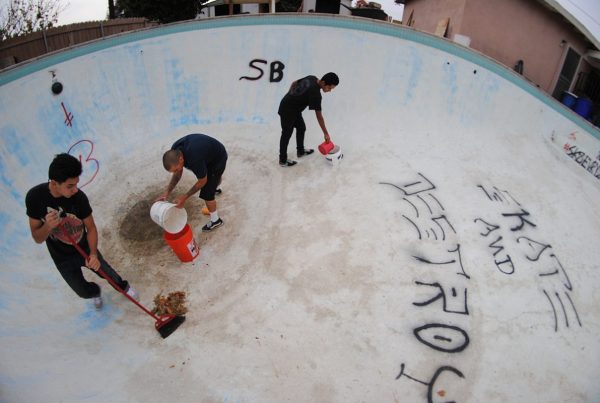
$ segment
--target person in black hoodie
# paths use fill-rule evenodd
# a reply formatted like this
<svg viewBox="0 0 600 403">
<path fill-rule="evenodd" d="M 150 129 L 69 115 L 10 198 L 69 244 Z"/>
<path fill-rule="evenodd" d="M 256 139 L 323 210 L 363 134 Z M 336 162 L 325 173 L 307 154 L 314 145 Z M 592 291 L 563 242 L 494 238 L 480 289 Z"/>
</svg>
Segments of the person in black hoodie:
<svg viewBox="0 0 600 403">
<path fill-rule="evenodd" d="M 314 149 L 305 149 L 304 144 L 304 139 L 306 128 L 302 115 L 302 111 L 307 107 L 315 112 L 317 120 L 323 132 L 326 144 L 330 142 L 330 137 L 326 127 L 321 108 L 321 91 L 326 93 L 332 91 L 339 83 L 339 78 L 335 73 L 329 72 L 323 76 L 320 80 L 315 76 L 310 75 L 293 82 L 288 92 L 281 101 L 278 111 L 280 118 L 282 131 L 280 140 L 279 163 L 281 167 L 290 167 L 298 163 L 287 158 L 287 148 L 294 129 L 296 129 L 296 133 L 297 155 L 299 158 L 313 153 Z"/>
</svg>

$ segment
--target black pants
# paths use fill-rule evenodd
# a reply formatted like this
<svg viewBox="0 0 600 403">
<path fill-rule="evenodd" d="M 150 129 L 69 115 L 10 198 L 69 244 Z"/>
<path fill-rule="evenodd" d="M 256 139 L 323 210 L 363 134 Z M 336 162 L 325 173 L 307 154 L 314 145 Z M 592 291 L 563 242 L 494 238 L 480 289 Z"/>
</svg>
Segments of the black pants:
<svg viewBox="0 0 600 403">
<path fill-rule="evenodd" d="M 56 266 L 63 278 L 71 288 L 79 297 L 87 299 L 100 296 L 100 288 L 96 283 L 86 281 L 83 275 L 81 267 L 85 265 L 85 259 L 81 256 L 77 255 L 68 260 L 58 263 Z M 126 291 L 129 286 L 128 282 L 122 279 L 118 273 L 106 262 L 98 250 L 98 257 L 101 264 L 101 268 L 105 274 L 109 276 L 122 290 Z M 99 273 L 95 272 L 99 277 L 103 277 Z"/>
<path fill-rule="evenodd" d="M 306 127 L 301 111 L 297 113 L 287 114 L 280 114 L 280 118 L 282 131 L 280 141 L 279 159 L 281 163 L 287 161 L 287 148 L 294 129 L 296 129 L 296 139 L 297 151 L 304 151 L 304 140 Z"/>
</svg>

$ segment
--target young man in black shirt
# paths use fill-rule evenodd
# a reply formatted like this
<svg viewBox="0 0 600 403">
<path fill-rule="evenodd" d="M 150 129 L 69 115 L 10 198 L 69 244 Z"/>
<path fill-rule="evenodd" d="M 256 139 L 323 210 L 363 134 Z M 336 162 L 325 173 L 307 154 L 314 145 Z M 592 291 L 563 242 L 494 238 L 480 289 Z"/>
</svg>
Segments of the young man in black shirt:
<svg viewBox="0 0 600 403">
<path fill-rule="evenodd" d="M 29 190 L 26 196 L 26 212 L 29 218 L 29 223 L 32 236 L 36 243 L 45 243 L 56 266 L 62 277 L 78 296 L 85 299 L 92 299 L 96 309 L 100 309 L 102 305 L 101 289 L 96 283 L 87 281 L 82 274 L 82 266 L 88 267 L 101 277 L 96 271 L 101 268 L 104 273 L 113 279 L 118 286 L 136 300 L 137 293 L 104 259 L 98 248 L 98 235 L 92 213 L 92 209 L 86 195 L 77 187 L 82 170 L 81 161 L 68 154 L 64 153 L 56 156 L 49 167 L 49 181 L 38 185 Z M 87 260 L 83 258 L 72 244 L 70 239 L 74 239 L 89 256 Z M 67 231 L 70 237 L 66 236 L 58 224 Z"/>
<path fill-rule="evenodd" d="M 312 154 L 314 149 L 304 149 L 304 137 L 306 129 L 305 123 L 302 116 L 302 111 L 308 106 L 310 110 L 314 110 L 316 115 L 317 120 L 323 132 L 325 141 L 330 142 L 330 137 L 326 128 L 321 109 L 321 91 L 326 93 L 332 91 L 339 83 L 339 78 L 335 73 L 329 72 L 319 80 L 314 76 L 308 76 L 293 82 L 288 92 L 281 101 L 278 112 L 280 118 L 282 131 L 280 140 L 279 163 L 281 167 L 289 167 L 295 165 L 297 162 L 287 158 L 287 149 L 294 127 L 296 131 L 297 157 L 301 157 Z"/>
</svg>

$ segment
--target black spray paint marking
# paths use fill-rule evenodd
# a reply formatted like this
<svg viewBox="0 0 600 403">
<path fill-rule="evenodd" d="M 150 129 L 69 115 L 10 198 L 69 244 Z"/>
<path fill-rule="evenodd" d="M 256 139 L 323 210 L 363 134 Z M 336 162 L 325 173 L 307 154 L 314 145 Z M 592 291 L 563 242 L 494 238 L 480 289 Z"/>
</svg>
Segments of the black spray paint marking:
<svg viewBox="0 0 600 403">
<path fill-rule="evenodd" d="M 285 66 L 282 62 L 278 61 L 274 61 L 270 63 L 269 76 L 269 82 L 280 82 L 283 78 L 283 71 Z M 244 79 L 253 81 L 258 80 L 264 75 L 264 69 L 259 65 L 266 65 L 269 63 L 265 60 L 261 59 L 254 59 L 249 62 L 249 67 L 256 70 L 258 75 L 253 77 L 247 76 L 243 76 L 238 79 L 240 80 Z"/>
<path fill-rule="evenodd" d="M 418 264 L 425 278 L 435 280 L 429 281 L 415 280 L 415 284 L 421 288 L 425 287 L 432 292 L 419 301 L 413 301 L 412 305 L 420 309 L 426 309 L 431 312 L 440 311 L 448 315 L 447 321 L 452 323 L 443 323 L 436 314 L 437 319 L 425 323 L 413 329 L 413 335 L 418 342 L 440 353 L 460 353 L 468 347 L 470 340 L 467 332 L 469 315 L 468 298 L 468 282 L 470 278 L 463 264 L 461 254 L 461 246 L 458 240 L 458 235 L 444 206 L 434 193 L 437 189 L 433 182 L 421 173 L 417 173 L 417 178 L 411 181 L 404 181 L 399 183 L 381 182 L 400 191 L 404 208 L 402 216 L 415 231 L 417 240 L 426 239 L 434 243 L 423 244 L 424 252 L 411 255 Z M 403 377 L 428 386 L 428 401 L 433 402 L 435 385 L 440 376 L 448 374 L 464 379 L 463 373 L 454 367 L 442 366 L 437 368 L 430 382 L 424 382 L 405 374 L 403 362 L 397 380 Z M 435 390 L 438 396 L 445 396 L 446 390 Z M 449 385 L 454 386 L 454 377 Z M 467 322 L 461 327 L 460 321 Z M 440 276 L 443 280 L 435 279 Z"/>
<path fill-rule="evenodd" d="M 560 324 L 569 329 L 574 322 L 568 318 L 574 317 L 578 325 L 582 327 L 580 318 L 571 296 L 573 286 L 564 267 L 554 253 L 551 245 L 535 239 L 538 235 L 530 234 L 539 231 L 530 213 L 525 209 L 506 191 L 500 191 L 496 187 L 488 188 L 478 185 L 488 201 L 500 203 L 501 210 L 498 215 L 501 222 L 497 223 L 477 217 L 474 221 L 480 228 L 480 236 L 489 240 L 488 247 L 491 252 L 497 269 L 503 274 L 511 275 L 519 269 L 515 259 L 519 259 L 519 265 L 524 269 L 535 274 L 541 290 L 549 304 L 553 315 L 554 330 L 558 331 Z M 506 237 L 500 235 L 505 228 L 509 229 Z M 513 205 L 518 208 L 511 209 Z"/>
<path fill-rule="evenodd" d="M 434 403 L 434 393 L 441 397 L 445 397 L 450 392 L 437 386 L 437 382 L 443 375 L 452 374 L 461 379 L 465 378 L 462 372 L 451 366 L 442 366 L 437 368 L 434 374 L 429 382 L 425 382 L 420 380 L 405 373 L 405 364 L 401 362 L 400 373 L 395 377 L 396 381 L 402 377 L 405 377 L 413 381 L 421 384 L 427 386 L 427 403 Z M 455 385 L 452 381 L 456 381 L 456 377 L 451 380 L 446 380 L 446 384 Z M 445 403 L 455 403 L 455 400 L 445 400 Z M 451 397 L 451 393 L 449 397 Z"/>
<path fill-rule="evenodd" d="M 598 161 L 598 157 L 600 157 L 600 152 L 596 159 L 594 159 L 584 152 L 579 150 L 577 146 L 574 145 L 572 146 L 567 143 L 563 147 L 568 157 L 572 158 L 575 162 L 581 166 L 587 171 L 592 174 L 595 178 L 600 179 L 600 161 Z"/>
</svg>

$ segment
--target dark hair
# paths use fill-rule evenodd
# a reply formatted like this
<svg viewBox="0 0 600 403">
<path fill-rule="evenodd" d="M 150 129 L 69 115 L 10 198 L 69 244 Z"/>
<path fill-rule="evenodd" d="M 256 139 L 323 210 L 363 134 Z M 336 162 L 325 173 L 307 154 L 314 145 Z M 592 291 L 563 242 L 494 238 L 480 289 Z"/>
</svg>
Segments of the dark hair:
<svg viewBox="0 0 600 403">
<path fill-rule="evenodd" d="M 48 173 L 49 179 L 53 180 L 59 183 L 63 183 L 70 178 L 76 178 L 80 176 L 82 172 L 82 165 L 80 161 L 72 155 L 66 153 L 62 153 L 55 156 L 49 167 L 49 171 Z"/>
<path fill-rule="evenodd" d="M 167 171 L 179 163 L 179 159 L 182 154 L 181 150 L 175 149 L 176 150 L 171 149 L 164 153 L 163 158 L 163 165 L 164 167 Z"/>
<path fill-rule="evenodd" d="M 325 82 L 326 85 L 333 85 L 337 86 L 339 84 L 339 80 L 338 75 L 332 72 L 328 72 L 330 73 L 326 73 L 322 78 L 321 81 Z"/>
</svg>

